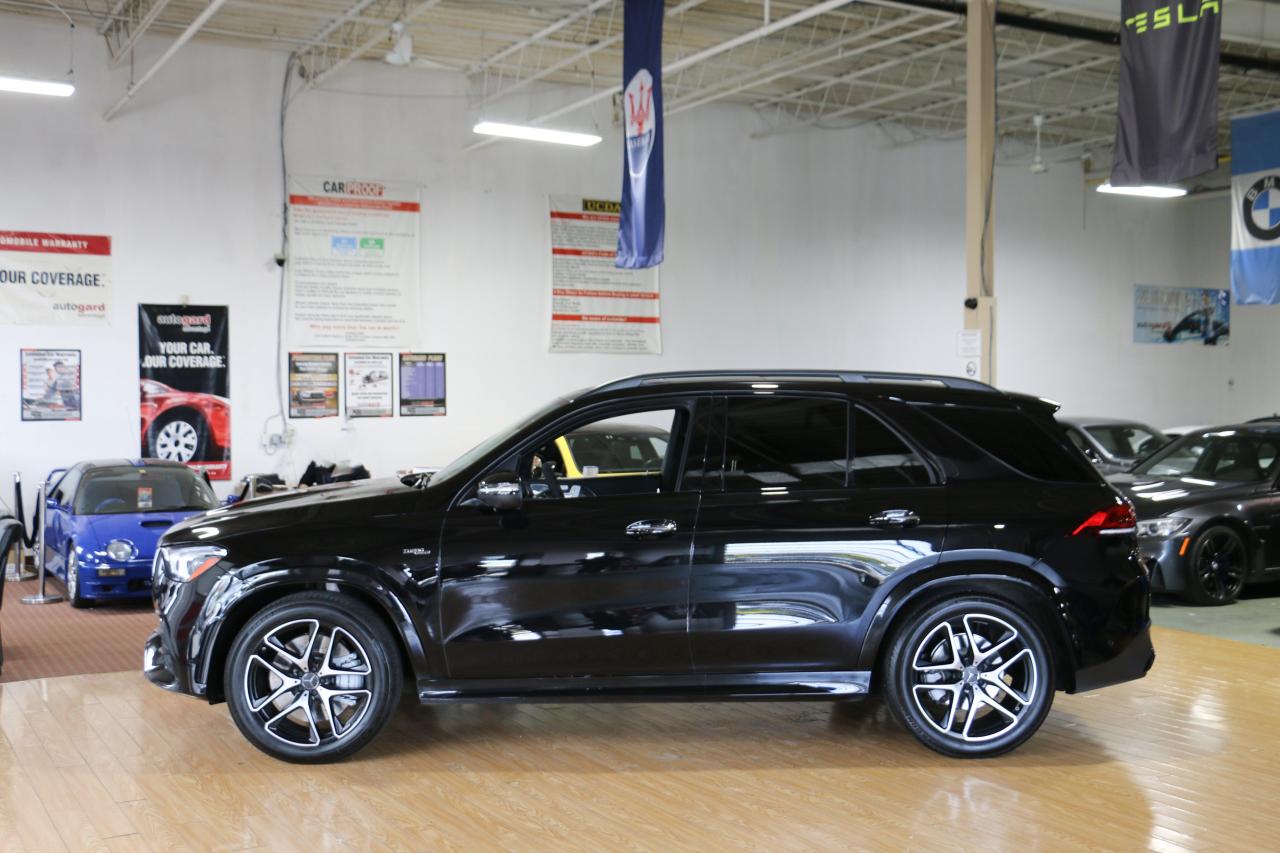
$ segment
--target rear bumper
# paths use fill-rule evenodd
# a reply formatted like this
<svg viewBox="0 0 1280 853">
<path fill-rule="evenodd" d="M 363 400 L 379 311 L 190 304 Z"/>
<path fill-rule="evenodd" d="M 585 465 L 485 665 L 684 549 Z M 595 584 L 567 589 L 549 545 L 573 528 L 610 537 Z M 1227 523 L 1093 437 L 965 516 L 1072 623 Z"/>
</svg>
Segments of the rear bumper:
<svg viewBox="0 0 1280 853">
<path fill-rule="evenodd" d="M 1153 665 L 1155 658 L 1155 652 L 1150 635 L 1150 622 L 1149 624 L 1122 649 L 1117 656 L 1105 662 L 1081 669 L 1076 672 L 1074 692 L 1082 692 L 1144 677 Z"/>
</svg>

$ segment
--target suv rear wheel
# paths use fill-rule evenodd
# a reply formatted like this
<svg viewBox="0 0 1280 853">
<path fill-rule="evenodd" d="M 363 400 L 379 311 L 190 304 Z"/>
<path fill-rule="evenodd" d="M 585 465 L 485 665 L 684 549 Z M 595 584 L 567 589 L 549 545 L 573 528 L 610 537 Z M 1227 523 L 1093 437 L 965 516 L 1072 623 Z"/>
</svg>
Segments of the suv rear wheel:
<svg viewBox="0 0 1280 853">
<path fill-rule="evenodd" d="M 277 758 L 298 763 L 332 762 L 355 752 L 371 741 L 388 722 L 399 700 L 403 679 L 398 646 L 382 620 L 364 604 L 335 593 L 306 592 L 284 597 L 251 619 L 238 634 L 226 661 L 224 686 L 231 714 L 241 732 L 259 749 Z"/>
<path fill-rule="evenodd" d="M 917 611 L 895 632 L 886 659 L 887 698 L 893 712 L 918 740 L 937 752 L 958 757 L 989 757 L 1015 749 L 1040 727 L 1052 704 L 1055 680 L 1052 655 L 1042 634 L 1022 612 L 993 598 L 970 597 L 948 601 Z"/>
</svg>

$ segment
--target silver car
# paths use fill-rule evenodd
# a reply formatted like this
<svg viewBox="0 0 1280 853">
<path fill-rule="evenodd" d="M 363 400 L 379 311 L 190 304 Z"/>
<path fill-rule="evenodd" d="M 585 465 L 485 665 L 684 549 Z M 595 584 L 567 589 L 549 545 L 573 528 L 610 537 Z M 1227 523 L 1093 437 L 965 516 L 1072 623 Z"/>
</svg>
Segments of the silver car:
<svg viewBox="0 0 1280 853">
<path fill-rule="evenodd" d="M 1134 463 L 1168 443 L 1170 439 L 1163 432 L 1139 422 L 1109 418 L 1057 417 L 1058 421 L 1063 427 L 1069 439 L 1104 474 L 1122 473 L 1129 470 Z"/>
</svg>

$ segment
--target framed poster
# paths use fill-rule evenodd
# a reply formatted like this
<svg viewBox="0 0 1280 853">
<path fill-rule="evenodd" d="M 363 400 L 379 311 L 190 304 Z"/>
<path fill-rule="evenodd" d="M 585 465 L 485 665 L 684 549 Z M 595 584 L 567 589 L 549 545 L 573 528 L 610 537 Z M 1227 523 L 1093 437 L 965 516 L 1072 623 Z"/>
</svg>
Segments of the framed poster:
<svg viewBox="0 0 1280 853">
<path fill-rule="evenodd" d="M 339 370 L 337 353 L 290 353 L 288 358 L 289 378 L 289 418 L 315 418 L 336 417 L 339 412 Z"/>
<path fill-rule="evenodd" d="M 159 305 L 138 305 L 141 441 L 141 456 L 181 462 L 206 473 L 211 479 L 228 480 L 231 476 L 231 417 L 229 395 L 229 322 L 227 306 Z"/>
<path fill-rule="evenodd" d="M 21 420 L 26 421 L 77 421 L 82 419 L 81 396 L 81 351 L 58 349 L 21 349 Z"/>
<path fill-rule="evenodd" d="M 399 357 L 399 379 L 400 401 L 399 411 L 402 416 L 441 416 L 446 414 L 445 354 L 401 353 Z"/>
<path fill-rule="evenodd" d="M 392 417 L 394 413 L 392 374 L 392 355 L 388 353 L 349 353 L 344 353 L 346 414 L 350 418 L 373 417 Z"/>
<path fill-rule="evenodd" d="M 1153 343 L 1162 344 L 1185 343 L 1226 346 L 1230 339 L 1230 293 L 1227 289 L 1185 288 L 1139 284 L 1135 286 L 1134 307 L 1134 342 L 1139 343 Z"/>
</svg>

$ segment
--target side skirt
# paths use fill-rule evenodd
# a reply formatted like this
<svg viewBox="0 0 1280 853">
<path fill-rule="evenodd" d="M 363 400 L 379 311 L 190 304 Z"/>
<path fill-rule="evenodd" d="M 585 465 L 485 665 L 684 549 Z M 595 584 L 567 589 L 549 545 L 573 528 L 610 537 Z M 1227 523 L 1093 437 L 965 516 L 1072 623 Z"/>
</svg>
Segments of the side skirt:
<svg viewBox="0 0 1280 853">
<path fill-rule="evenodd" d="M 694 674 L 678 676 L 645 676 L 536 678 L 519 680 L 485 679 L 418 680 L 418 696 L 422 703 L 526 702 L 633 702 L 745 700 L 772 701 L 797 699 L 832 700 L 856 698 L 869 693 L 871 672 L 780 672 L 749 674 Z"/>
</svg>

